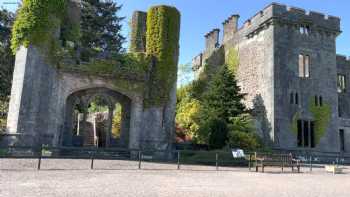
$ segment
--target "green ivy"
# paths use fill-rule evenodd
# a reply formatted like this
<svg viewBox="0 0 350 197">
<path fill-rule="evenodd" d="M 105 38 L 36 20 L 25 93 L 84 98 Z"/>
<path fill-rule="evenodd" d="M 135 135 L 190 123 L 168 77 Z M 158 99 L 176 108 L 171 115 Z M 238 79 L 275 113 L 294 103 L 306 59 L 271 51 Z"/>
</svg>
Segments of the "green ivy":
<svg viewBox="0 0 350 197">
<path fill-rule="evenodd" d="M 238 70 L 239 62 L 239 58 L 237 50 L 233 47 L 232 47 L 230 48 L 229 48 L 226 54 L 226 58 L 225 56 L 226 61 L 225 61 L 227 65 L 229 70 L 232 74 L 236 74 L 237 70 Z"/>
<path fill-rule="evenodd" d="M 321 106 L 316 106 L 312 99 L 310 99 L 309 107 L 309 111 L 312 113 L 315 123 L 315 140 L 316 144 L 319 144 L 321 139 L 325 134 L 327 130 L 329 123 L 331 119 L 331 106 L 327 103 L 323 103 L 323 105 Z"/>
<path fill-rule="evenodd" d="M 30 44 L 39 45 L 44 43 L 48 44 L 53 40 L 53 36 L 55 33 L 61 22 L 61 20 L 65 13 L 67 4 L 66 0 L 24 0 L 21 7 L 18 12 L 16 19 L 14 23 L 12 33 L 11 46 L 13 53 L 17 53 L 16 52 L 22 44 L 27 47 Z"/>
<path fill-rule="evenodd" d="M 321 106 L 316 106 L 312 99 L 310 99 L 309 106 L 309 110 L 312 114 L 315 125 L 314 132 L 315 130 L 315 143 L 316 145 L 320 143 L 321 138 L 325 135 L 326 132 L 331 119 L 331 106 L 327 103 L 323 103 L 323 105 Z M 299 112 L 295 113 L 292 119 L 292 128 L 291 128 L 294 134 L 296 135 L 298 134 L 297 121 L 301 118 L 301 114 L 302 113 Z"/>
<path fill-rule="evenodd" d="M 149 93 L 148 104 L 153 105 L 161 104 L 168 101 L 170 91 L 176 81 L 177 75 L 177 69 L 179 49 L 180 14 L 176 8 L 167 6 L 157 6 L 152 8 L 148 11 L 147 20 L 146 47 L 147 54 L 151 57 L 155 58 L 155 63 L 152 68 L 150 89 Z"/>
<path fill-rule="evenodd" d="M 300 112 L 296 112 L 298 113 L 295 113 L 292 119 L 292 128 L 291 128 L 294 134 L 297 135 L 298 133 L 298 128 L 297 124 L 299 123 L 297 123 L 301 116 Z"/>
</svg>

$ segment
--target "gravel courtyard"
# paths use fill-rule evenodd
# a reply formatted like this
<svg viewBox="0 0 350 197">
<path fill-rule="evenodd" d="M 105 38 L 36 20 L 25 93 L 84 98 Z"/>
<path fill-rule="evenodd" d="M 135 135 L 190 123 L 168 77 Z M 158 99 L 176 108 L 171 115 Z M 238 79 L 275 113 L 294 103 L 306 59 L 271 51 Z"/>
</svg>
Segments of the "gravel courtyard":
<svg viewBox="0 0 350 197">
<path fill-rule="evenodd" d="M 16 160 L 0 159 L 0 197 L 60 196 L 84 197 L 111 196 L 131 197 L 148 196 L 152 197 L 163 196 L 179 196 L 202 197 L 206 196 L 251 197 L 322 197 L 330 196 L 345 197 L 350 197 L 350 172 L 347 168 L 344 174 L 333 175 L 327 173 L 322 169 L 315 169 L 311 172 L 304 168 L 302 174 L 291 173 L 289 168 L 282 175 L 278 169 L 267 168 L 267 173 L 260 173 L 250 172 L 245 168 L 220 168 L 220 171 L 215 171 L 215 167 L 183 166 L 178 171 L 176 165 L 142 163 L 143 170 L 138 170 L 138 162 L 114 161 L 96 161 L 94 166 L 97 170 L 89 170 L 90 160 L 42 160 L 42 170 L 36 171 L 37 160 Z"/>
</svg>

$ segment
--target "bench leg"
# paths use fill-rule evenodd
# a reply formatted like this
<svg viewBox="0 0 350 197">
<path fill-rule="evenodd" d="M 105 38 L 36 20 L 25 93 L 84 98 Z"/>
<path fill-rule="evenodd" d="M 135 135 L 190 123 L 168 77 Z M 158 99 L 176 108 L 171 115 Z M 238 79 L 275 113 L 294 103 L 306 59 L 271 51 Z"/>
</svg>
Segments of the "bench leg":
<svg viewBox="0 0 350 197">
<path fill-rule="evenodd" d="M 297 167 L 298 173 L 300 173 L 300 166 Z"/>
<path fill-rule="evenodd" d="M 294 172 L 294 166 L 292 166 L 292 172 Z"/>
<path fill-rule="evenodd" d="M 256 172 L 258 172 L 258 166 L 256 166 Z"/>
<path fill-rule="evenodd" d="M 262 171 L 264 174 L 264 165 L 262 165 Z"/>
<path fill-rule="evenodd" d="M 282 164 L 281 169 L 282 167 L 282 172 L 284 172 L 284 166 Z"/>
</svg>

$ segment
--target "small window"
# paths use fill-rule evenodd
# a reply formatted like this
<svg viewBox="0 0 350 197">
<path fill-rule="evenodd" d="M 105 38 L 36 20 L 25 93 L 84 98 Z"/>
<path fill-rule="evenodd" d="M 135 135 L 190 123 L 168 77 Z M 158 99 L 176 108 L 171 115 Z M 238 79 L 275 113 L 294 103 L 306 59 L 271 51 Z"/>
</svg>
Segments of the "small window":
<svg viewBox="0 0 350 197">
<path fill-rule="evenodd" d="M 346 92 L 346 76 L 341 74 L 338 74 L 337 79 L 337 85 L 338 93 L 342 93 Z"/>
<path fill-rule="evenodd" d="M 315 100 L 315 106 L 318 106 L 319 102 L 318 103 L 319 99 L 318 96 L 315 96 L 314 102 Z"/>
<path fill-rule="evenodd" d="M 300 26 L 299 30 L 300 34 L 306 35 L 310 35 L 311 32 L 310 27 L 309 25 L 300 25 Z"/>
<path fill-rule="evenodd" d="M 295 95 L 295 104 L 298 105 L 299 103 L 299 97 L 297 92 Z"/>
<path fill-rule="evenodd" d="M 345 152 L 345 134 L 343 129 L 341 129 L 339 130 L 340 144 L 340 151 Z"/>
<path fill-rule="evenodd" d="M 299 77 L 304 78 L 309 78 L 310 76 L 310 57 L 311 56 L 307 55 L 300 54 L 299 57 Z"/>
<path fill-rule="evenodd" d="M 323 106 L 323 99 L 321 95 L 319 98 L 319 106 L 323 107 L 321 106 Z"/>
</svg>

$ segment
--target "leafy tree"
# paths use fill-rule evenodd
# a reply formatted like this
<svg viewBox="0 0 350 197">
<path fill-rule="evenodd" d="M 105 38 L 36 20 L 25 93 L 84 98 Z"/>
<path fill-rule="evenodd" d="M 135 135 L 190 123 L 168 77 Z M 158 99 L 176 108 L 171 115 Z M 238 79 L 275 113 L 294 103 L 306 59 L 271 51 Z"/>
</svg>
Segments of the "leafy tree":
<svg viewBox="0 0 350 197">
<path fill-rule="evenodd" d="M 7 100 L 7 98 L 10 94 L 11 88 L 12 76 L 14 64 L 14 56 L 12 53 L 10 46 L 11 46 L 10 41 L 11 34 L 11 30 L 14 19 L 14 14 L 6 10 L 0 10 L 0 91 L 0 99 L 3 100 Z"/>
<path fill-rule="evenodd" d="M 118 103 L 117 105 L 116 103 L 115 113 L 113 118 L 112 127 L 112 134 L 113 138 L 120 138 L 121 132 L 122 115 L 122 106 Z"/>
<path fill-rule="evenodd" d="M 192 139 L 196 139 L 198 134 L 199 125 L 198 124 L 198 113 L 200 110 L 200 103 L 198 100 L 187 97 L 184 100 L 183 98 L 179 104 L 178 102 L 177 109 L 176 121 L 178 125 L 178 126 L 185 130 L 184 134 Z"/>
<path fill-rule="evenodd" d="M 111 0 L 83 0 L 82 6 L 81 29 L 81 36 L 82 60 L 89 60 L 89 57 L 95 57 L 99 54 L 103 54 L 109 56 L 113 54 L 117 54 L 123 52 L 122 44 L 124 43 L 125 39 L 121 34 L 121 29 L 122 27 L 121 22 L 125 17 L 119 17 L 118 13 L 122 7 L 116 3 Z"/>
</svg>

